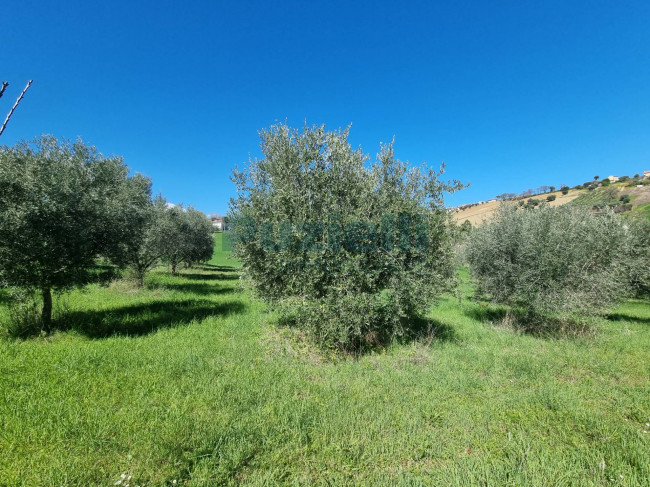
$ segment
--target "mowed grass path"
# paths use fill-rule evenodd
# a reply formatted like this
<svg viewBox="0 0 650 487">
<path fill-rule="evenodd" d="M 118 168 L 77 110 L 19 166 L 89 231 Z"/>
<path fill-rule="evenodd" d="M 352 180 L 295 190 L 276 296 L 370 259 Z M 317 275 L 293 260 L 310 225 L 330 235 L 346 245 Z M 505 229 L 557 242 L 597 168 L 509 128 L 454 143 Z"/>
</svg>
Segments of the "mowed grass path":
<svg viewBox="0 0 650 487">
<path fill-rule="evenodd" d="M 143 291 L 119 282 L 107 287 L 92 286 L 63 298 L 69 329 L 47 337 L 0 341 L 0 485 L 112 485 L 124 474 L 133 476 L 129 485 L 491 485 L 650 485 L 650 304 L 630 300 L 594 324 L 594 332 L 582 338 L 543 338 L 495 326 L 500 311 L 471 301 L 446 298 L 431 311 L 433 336 L 358 358 L 324 358 L 292 332 L 274 327 L 274 317 L 240 288 L 237 270 L 223 252 L 217 252 L 211 264 L 171 278 L 163 268 L 152 275 Z"/>
</svg>

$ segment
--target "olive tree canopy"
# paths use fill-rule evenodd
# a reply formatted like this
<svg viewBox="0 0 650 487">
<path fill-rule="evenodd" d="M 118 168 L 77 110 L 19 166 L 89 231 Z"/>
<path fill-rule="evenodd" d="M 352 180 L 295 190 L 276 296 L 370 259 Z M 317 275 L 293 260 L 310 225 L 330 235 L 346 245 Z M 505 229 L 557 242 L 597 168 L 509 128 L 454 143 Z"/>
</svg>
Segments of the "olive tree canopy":
<svg viewBox="0 0 650 487">
<path fill-rule="evenodd" d="M 73 287 L 84 283 L 98 256 L 115 254 L 117 245 L 130 233 L 140 211 L 150 200 L 150 180 L 140 175 L 129 176 L 128 168 L 121 157 L 104 157 L 94 147 L 86 145 L 79 139 L 75 142 L 59 141 L 51 136 L 43 136 L 31 142 L 22 142 L 13 147 L 0 147 L 0 284 L 38 290 L 43 296 L 43 325 L 48 328 L 51 322 L 52 301 L 51 290 Z"/>
<path fill-rule="evenodd" d="M 382 145 L 376 161 L 371 163 L 361 149 L 353 149 L 348 141 L 348 129 L 328 132 L 322 125 L 294 130 L 283 123 L 260 132 L 262 159 L 251 160 L 243 170 L 235 170 L 232 177 L 239 193 L 230 203 L 236 257 L 241 260 L 245 274 L 261 297 L 284 310 L 284 318 L 291 319 L 325 346 L 355 351 L 406 333 L 416 317 L 424 314 L 437 293 L 448 287 L 453 275 L 449 214 L 444 207 L 443 192 L 461 188 L 460 182 L 446 183 L 438 179 L 441 173 L 423 166 L 414 167 L 395 158 L 392 144 Z"/>
</svg>

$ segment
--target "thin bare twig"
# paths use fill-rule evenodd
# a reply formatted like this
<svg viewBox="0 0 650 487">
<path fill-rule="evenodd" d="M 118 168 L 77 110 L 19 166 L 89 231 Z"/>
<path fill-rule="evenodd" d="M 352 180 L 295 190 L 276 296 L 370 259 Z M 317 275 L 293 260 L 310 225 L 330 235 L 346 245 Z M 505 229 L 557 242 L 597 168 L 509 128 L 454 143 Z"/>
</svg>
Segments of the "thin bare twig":
<svg viewBox="0 0 650 487">
<path fill-rule="evenodd" d="M 20 102 L 31 85 L 33 81 L 34 80 L 29 80 L 26 86 L 23 90 L 20 95 L 17 99 L 7 116 L 1 128 L 0 129 L 0 136 L 1 136 L 5 129 L 13 113 Z"/>
<path fill-rule="evenodd" d="M 8 82 L 4 81 L 2 83 L 2 87 L 0 89 L 0 98 L 2 97 L 6 89 L 9 84 Z"/>
</svg>

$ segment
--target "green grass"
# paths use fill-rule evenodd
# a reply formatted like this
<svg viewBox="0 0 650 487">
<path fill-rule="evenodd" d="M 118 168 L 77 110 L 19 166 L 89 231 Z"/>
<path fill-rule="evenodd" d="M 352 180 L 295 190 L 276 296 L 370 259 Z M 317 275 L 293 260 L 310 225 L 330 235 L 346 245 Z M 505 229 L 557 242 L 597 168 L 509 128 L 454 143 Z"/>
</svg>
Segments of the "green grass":
<svg viewBox="0 0 650 487">
<path fill-rule="evenodd" d="M 119 281 L 105 287 L 93 285 L 59 299 L 59 326 L 66 329 L 46 337 L 0 341 L 0 485 L 113 485 L 123 473 L 132 476 L 131 485 L 272 485 L 280 484 L 303 485 L 648 485 L 650 471 L 650 379 L 650 305 L 644 301 L 628 301 L 594 323 L 592 332 L 578 338 L 544 338 L 515 331 L 500 323 L 500 309 L 467 300 L 472 288 L 464 283 L 462 301 L 446 296 L 431 312 L 434 334 L 423 341 L 402 344 L 359 358 L 324 358 L 294 332 L 274 327 L 274 317 L 240 288 L 236 263 L 218 251 L 210 264 L 173 278 L 162 268 L 151 275 L 143 291 Z"/>
</svg>

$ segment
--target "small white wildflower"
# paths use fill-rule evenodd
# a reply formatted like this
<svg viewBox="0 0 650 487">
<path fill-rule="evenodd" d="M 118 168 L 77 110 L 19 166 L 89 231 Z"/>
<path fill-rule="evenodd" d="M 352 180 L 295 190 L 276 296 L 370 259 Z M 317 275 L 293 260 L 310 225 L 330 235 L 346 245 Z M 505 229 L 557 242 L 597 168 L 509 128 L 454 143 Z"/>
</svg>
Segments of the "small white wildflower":
<svg viewBox="0 0 650 487">
<path fill-rule="evenodd" d="M 126 479 L 126 475 L 124 472 L 122 475 L 121 473 L 121 478 L 122 480 Z"/>
<path fill-rule="evenodd" d="M 115 482 L 114 485 L 120 485 L 122 484 L 122 480 L 119 480 Z"/>
<path fill-rule="evenodd" d="M 622 479 L 625 477 L 621 474 L 620 473 L 620 478 Z"/>
</svg>

